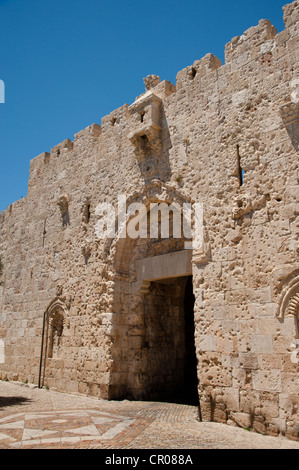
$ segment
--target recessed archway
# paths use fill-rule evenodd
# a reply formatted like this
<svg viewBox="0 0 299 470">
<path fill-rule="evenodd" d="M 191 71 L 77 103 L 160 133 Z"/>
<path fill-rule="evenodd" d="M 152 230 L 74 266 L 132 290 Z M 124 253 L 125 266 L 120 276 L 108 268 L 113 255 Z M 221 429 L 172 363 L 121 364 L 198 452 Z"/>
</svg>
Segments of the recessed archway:
<svg viewBox="0 0 299 470">
<path fill-rule="evenodd" d="M 185 330 L 186 318 L 188 307 L 194 328 L 192 284 L 189 278 L 192 274 L 192 250 L 184 249 L 191 244 L 182 229 L 180 237 L 176 233 L 177 223 L 184 224 L 184 212 L 179 210 L 187 200 L 179 192 L 164 186 L 159 182 L 154 182 L 145 192 L 128 199 L 128 203 L 142 202 L 147 209 L 144 215 L 150 223 L 146 224 L 148 228 L 147 237 L 129 237 L 127 229 L 125 237 L 121 231 L 113 240 L 106 240 L 105 247 L 109 271 L 113 274 L 113 295 L 111 305 L 111 361 L 108 398 L 113 399 L 127 398 L 132 399 L 182 400 L 187 374 L 186 357 L 190 357 L 189 343 L 194 346 L 194 331 L 189 336 Z M 148 218 L 151 205 L 159 205 L 165 203 L 175 208 L 174 212 L 169 212 L 169 233 L 162 237 L 164 218 L 155 219 L 158 225 L 157 236 L 153 236 L 150 228 L 154 226 Z M 191 300 L 185 304 L 185 295 L 188 283 Z M 196 361 L 194 347 L 191 348 L 194 354 L 193 363 L 196 377 Z M 195 390 L 193 395 L 197 395 L 197 385 L 193 379 Z M 181 214 L 178 218 L 176 211 Z"/>
</svg>

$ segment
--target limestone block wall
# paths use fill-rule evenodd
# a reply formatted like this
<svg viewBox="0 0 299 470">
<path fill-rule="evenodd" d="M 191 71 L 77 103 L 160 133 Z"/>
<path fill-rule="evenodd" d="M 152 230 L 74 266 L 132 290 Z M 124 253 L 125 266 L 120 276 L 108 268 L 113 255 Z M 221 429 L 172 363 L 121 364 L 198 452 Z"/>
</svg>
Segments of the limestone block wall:
<svg viewBox="0 0 299 470">
<path fill-rule="evenodd" d="M 102 398 L 141 397 L 152 387 L 151 378 L 159 376 L 159 343 L 155 338 L 157 302 L 148 296 L 154 285 L 148 282 L 149 290 L 136 289 L 136 263 L 141 259 L 184 250 L 184 239 L 127 239 L 117 232 L 114 239 L 97 237 L 98 205 L 105 203 L 118 207 L 119 195 L 125 195 L 128 203 L 141 202 L 148 208 L 150 203 L 202 203 L 204 214 L 204 245 L 192 253 L 195 335 L 199 399 L 203 418 L 248 427 L 273 435 L 282 433 L 296 440 L 298 421 L 298 363 L 294 348 L 298 338 L 299 280 L 298 245 L 298 169 L 299 113 L 296 90 L 299 85 L 299 2 L 284 6 L 285 30 L 278 34 L 268 20 L 261 21 L 225 46 L 225 64 L 210 53 L 178 73 L 175 85 L 151 75 L 145 80 L 146 92 L 130 105 L 126 104 L 74 136 L 73 140 L 67 139 L 31 161 L 27 196 L 0 214 L 0 252 L 3 264 L 0 291 L 0 338 L 5 344 L 5 360 L 0 366 L 0 378 L 32 382 L 70 392 L 88 393 Z M 167 311 L 170 321 L 181 309 L 176 300 Z M 182 359 L 179 352 L 176 368 Z"/>
</svg>

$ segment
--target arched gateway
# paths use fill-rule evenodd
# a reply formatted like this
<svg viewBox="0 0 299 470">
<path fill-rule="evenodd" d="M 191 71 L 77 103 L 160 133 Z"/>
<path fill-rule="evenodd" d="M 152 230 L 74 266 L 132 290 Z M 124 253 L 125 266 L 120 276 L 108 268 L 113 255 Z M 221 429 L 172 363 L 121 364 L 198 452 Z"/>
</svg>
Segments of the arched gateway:
<svg viewBox="0 0 299 470">
<path fill-rule="evenodd" d="M 128 398 L 185 402 L 197 404 L 198 399 L 197 384 L 197 368 L 194 341 L 194 297 L 192 289 L 192 250 L 185 249 L 186 239 L 183 234 L 179 239 L 174 236 L 174 214 L 170 213 L 169 222 L 170 232 L 168 238 L 161 236 L 150 238 L 150 204 L 176 204 L 176 208 L 187 200 L 181 195 L 157 183 L 134 199 L 145 204 L 148 223 L 148 236 L 144 238 L 123 238 L 119 232 L 108 248 L 110 268 L 114 273 L 113 318 L 112 323 L 112 365 L 110 373 L 109 399 Z M 160 213 L 158 224 L 160 228 L 164 220 Z"/>
</svg>

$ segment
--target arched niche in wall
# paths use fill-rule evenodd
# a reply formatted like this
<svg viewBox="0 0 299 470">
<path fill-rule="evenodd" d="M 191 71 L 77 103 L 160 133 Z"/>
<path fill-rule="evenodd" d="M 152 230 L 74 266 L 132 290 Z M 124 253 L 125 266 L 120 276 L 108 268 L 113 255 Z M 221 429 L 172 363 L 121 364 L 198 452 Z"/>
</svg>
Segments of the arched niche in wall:
<svg viewBox="0 0 299 470">
<path fill-rule="evenodd" d="M 299 338 L 299 273 L 293 279 L 286 284 L 281 293 L 277 314 L 278 318 L 283 319 L 287 317 L 293 316 L 295 321 L 295 332 L 296 338 Z"/>
<path fill-rule="evenodd" d="M 39 379 L 39 388 L 43 386 L 44 379 L 46 375 L 46 368 L 48 360 L 50 360 L 59 358 L 62 345 L 64 329 L 69 326 L 69 308 L 64 298 L 56 297 L 49 305 L 44 313 L 41 345 Z"/>
</svg>

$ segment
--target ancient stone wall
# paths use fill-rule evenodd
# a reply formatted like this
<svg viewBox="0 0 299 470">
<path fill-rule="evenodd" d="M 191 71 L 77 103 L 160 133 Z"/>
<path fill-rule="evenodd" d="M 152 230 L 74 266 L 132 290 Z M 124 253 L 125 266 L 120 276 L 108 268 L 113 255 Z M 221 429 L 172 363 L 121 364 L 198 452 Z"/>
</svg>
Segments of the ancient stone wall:
<svg viewBox="0 0 299 470">
<path fill-rule="evenodd" d="M 225 46 L 225 64 L 210 53 L 177 74 L 176 86 L 153 75 L 145 79 L 146 91 L 130 105 L 126 104 L 102 119 L 101 125 L 94 124 L 31 161 L 28 195 L 0 214 L 0 250 L 3 266 L 0 290 L 0 339 L 4 345 L 4 359 L 0 365 L 0 378 L 32 382 L 70 392 L 88 393 L 103 398 L 149 398 L 159 392 L 162 383 L 168 383 L 167 394 L 181 382 L 174 383 L 175 372 L 182 373 L 185 342 L 181 334 L 183 326 L 184 279 L 192 273 L 198 386 L 202 418 L 238 425 L 275 435 L 282 433 L 296 440 L 298 421 L 298 360 L 294 351 L 298 337 L 299 294 L 298 232 L 299 56 L 299 2 L 284 6 L 285 30 L 278 34 L 268 20 L 264 19 Z M 113 238 L 100 239 L 96 232 L 99 221 L 98 205 L 106 203 L 118 207 L 120 195 L 125 195 L 127 204 L 142 202 L 147 209 L 153 203 L 202 203 L 204 215 L 203 245 L 191 252 L 190 270 L 187 259 L 181 272 L 172 266 L 185 250 L 184 240 L 173 236 L 141 239 L 123 238 L 120 229 Z M 164 270 L 150 278 L 138 278 L 137 267 L 150 258 L 168 255 Z"/>
</svg>

